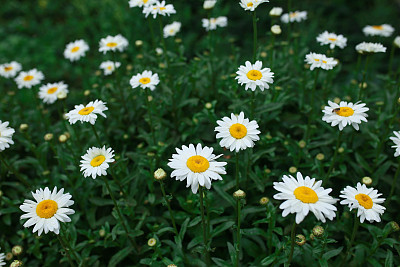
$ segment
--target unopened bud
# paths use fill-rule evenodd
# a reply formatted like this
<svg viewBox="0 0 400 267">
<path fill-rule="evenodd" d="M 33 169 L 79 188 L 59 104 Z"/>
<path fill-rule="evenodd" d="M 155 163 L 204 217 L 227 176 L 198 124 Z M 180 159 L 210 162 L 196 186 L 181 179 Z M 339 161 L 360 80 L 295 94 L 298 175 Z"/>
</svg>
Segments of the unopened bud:
<svg viewBox="0 0 400 267">
<path fill-rule="evenodd" d="M 366 186 L 370 186 L 371 185 L 373 181 L 371 177 L 366 176 L 362 178 L 362 183 L 366 185 Z"/>
<path fill-rule="evenodd" d="M 136 40 L 135 43 L 135 45 L 139 47 L 143 45 L 143 41 L 141 40 Z"/>
<path fill-rule="evenodd" d="M 44 140 L 47 141 L 51 141 L 52 140 L 54 135 L 51 133 L 47 133 L 46 135 L 45 133 Z"/>
<path fill-rule="evenodd" d="M 393 221 L 391 221 L 390 224 L 392 231 L 396 232 L 400 230 L 400 228 L 397 222 Z"/>
<path fill-rule="evenodd" d="M 325 157 L 323 153 L 319 153 L 316 155 L 316 159 L 320 161 L 324 160 Z"/>
<path fill-rule="evenodd" d="M 99 235 L 100 237 L 104 237 L 106 233 L 107 232 L 103 229 L 100 229 L 99 231 Z"/>
<path fill-rule="evenodd" d="M 289 168 L 289 172 L 293 174 L 297 172 L 297 168 L 293 166 Z"/>
<path fill-rule="evenodd" d="M 304 148 L 306 146 L 306 142 L 303 140 L 301 140 L 301 142 L 300 140 L 298 144 L 300 148 Z"/>
<path fill-rule="evenodd" d="M 266 206 L 269 202 L 269 198 L 267 197 L 262 197 L 259 201 L 260 205 Z"/>
<path fill-rule="evenodd" d="M 166 178 L 167 174 L 162 168 L 158 168 L 154 173 L 154 178 L 157 180 L 162 180 Z"/>
<path fill-rule="evenodd" d="M 85 90 L 84 92 L 84 96 L 89 96 L 90 94 L 90 90 Z"/>
<path fill-rule="evenodd" d="M 16 256 L 20 255 L 21 253 L 22 255 L 23 250 L 22 246 L 18 245 L 17 245 L 13 247 L 12 250 L 12 254 Z"/>
<path fill-rule="evenodd" d="M 233 193 L 233 197 L 239 200 L 239 199 L 243 199 L 247 196 L 246 195 L 244 191 L 239 189 L 240 190 L 238 190 Z"/>
<path fill-rule="evenodd" d="M 21 124 L 19 128 L 21 132 L 22 132 L 26 131 L 29 127 L 28 124 Z"/>
<path fill-rule="evenodd" d="M 60 141 L 58 142 L 65 143 L 68 139 L 68 137 L 66 135 L 62 134 L 63 135 L 60 135 L 58 139 Z"/>
<path fill-rule="evenodd" d="M 150 238 L 147 243 L 148 245 L 148 246 L 152 247 L 155 246 L 157 242 L 155 238 Z"/>
</svg>

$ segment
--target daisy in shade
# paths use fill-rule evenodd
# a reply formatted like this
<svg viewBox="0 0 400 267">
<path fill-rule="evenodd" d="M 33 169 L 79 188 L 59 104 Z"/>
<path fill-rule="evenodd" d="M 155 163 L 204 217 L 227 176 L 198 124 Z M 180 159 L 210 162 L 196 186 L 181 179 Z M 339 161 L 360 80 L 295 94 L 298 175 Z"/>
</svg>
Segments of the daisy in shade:
<svg viewBox="0 0 400 267">
<path fill-rule="evenodd" d="M 203 8 L 207 10 L 212 9 L 215 5 L 217 1 L 218 0 L 205 0 L 203 4 Z"/>
<path fill-rule="evenodd" d="M 306 63 L 310 65 L 310 70 L 312 70 L 316 68 L 321 68 L 326 70 L 330 70 L 337 65 L 337 61 L 333 58 L 327 57 L 327 56 L 323 54 L 319 54 L 311 52 L 312 53 L 307 54 L 305 59 Z"/>
<path fill-rule="evenodd" d="M 26 72 L 24 71 L 20 72 L 18 76 L 15 78 L 15 82 L 16 82 L 19 89 L 25 88 L 29 88 L 29 89 L 33 86 L 40 84 L 41 82 L 44 78 L 44 76 L 42 72 L 37 70 L 38 69 L 33 69 Z"/>
<path fill-rule="evenodd" d="M 206 29 L 206 31 L 215 30 L 218 28 L 216 27 L 226 27 L 228 22 L 227 19 L 227 17 L 223 16 L 219 16 L 221 17 L 206 19 L 202 19 L 202 27 Z"/>
<path fill-rule="evenodd" d="M 356 188 L 348 186 L 341 191 L 340 197 L 344 199 L 339 203 L 343 205 L 348 205 L 351 211 L 353 209 L 358 209 L 357 213 L 357 217 L 360 217 L 360 222 L 363 223 L 365 219 L 371 223 L 374 221 L 379 222 L 381 221 L 380 215 L 382 215 L 386 208 L 381 205 L 386 199 L 378 197 L 383 195 L 377 192 L 379 191 L 373 188 L 367 188 L 366 184 L 357 183 Z"/>
<path fill-rule="evenodd" d="M 67 90 L 68 86 L 63 82 L 60 82 L 56 83 L 49 83 L 40 87 L 39 90 L 39 98 L 43 100 L 44 103 L 51 104 L 55 102 L 58 98 L 59 95 L 67 95 L 69 91 Z"/>
<path fill-rule="evenodd" d="M 5 254 L 4 253 L 0 253 L 0 266 L 6 265 L 5 258 Z"/>
<path fill-rule="evenodd" d="M 107 36 L 106 38 L 102 38 L 99 43 L 99 52 L 103 52 L 105 54 L 109 51 L 115 52 L 116 51 L 122 52 L 123 51 L 127 48 L 128 44 L 128 40 L 124 37 L 119 34 L 115 36 Z"/>
<path fill-rule="evenodd" d="M 318 181 L 314 178 L 307 176 L 304 179 L 300 172 L 297 172 L 296 178 L 290 175 L 289 176 L 285 175 L 282 178 L 283 182 L 274 182 L 274 189 L 280 192 L 272 196 L 276 199 L 281 200 L 285 200 L 279 207 L 283 210 L 282 215 L 284 217 L 291 213 L 296 213 L 296 217 L 295 220 L 297 224 L 300 224 L 310 211 L 315 215 L 318 220 L 325 222 L 327 217 L 330 221 L 336 216 L 335 211 L 337 210 L 334 205 L 337 201 L 337 200 L 328 195 L 333 189 L 325 189 L 321 187 L 322 181 Z"/>
<path fill-rule="evenodd" d="M 391 36 L 394 31 L 394 29 L 391 25 L 385 24 L 381 24 L 383 25 L 367 25 L 367 26 L 363 28 L 363 33 L 367 36 L 380 36 L 387 37 Z"/>
<path fill-rule="evenodd" d="M 342 35 L 338 35 L 334 33 L 330 33 L 327 31 L 325 31 L 317 36 L 316 40 L 322 45 L 329 45 L 330 49 L 334 49 L 336 46 L 342 49 L 347 46 L 347 38 L 346 38 Z"/>
<path fill-rule="evenodd" d="M 153 91 L 159 83 L 160 81 L 157 73 L 152 74 L 152 71 L 146 70 L 143 73 L 132 76 L 131 80 L 130 81 L 130 85 L 134 88 L 140 87 L 144 89 L 148 88 Z"/>
<path fill-rule="evenodd" d="M 384 52 L 382 53 L 386 52 L 386 47 L 379 43 L 363 42 L 362 42 L 355 47 L 356 51 L 361 54 L 366 54 Z"/>
<path fill-rule="evenodd" d="M 213 148 L 207 147 L 202 148 L 201 144 L 197 144 L 196 148 L 192 143 L 188 147 L 183 144 L 182 149 L 176 148 L 177 154 L 173 154 L 171 159 L 169 161 L 168 166 L 175 170 L 171 173 L 171 177 L 176 177 L 176 180 L 182 181 L 186 179 L 187 183 L 187 187 L 191 186 L 192 192 L 196 195 L 199 185 L 204 186 L 208 189 L 211 189 L 211 180 L 222 180 L 221 174 L 226 174 L 225 168 L 226 162 L 219 162 L 215 161 L 223 154 L 217 156 L 213 154 Z"/>
<path fill-rule="evenodd" d="M 219 144 L 222 147 L 228 148 L 231 151 L 236 150 L 234 151 L 239 152 L 239 150 L 243 150 L 249 147 L 254 147 L 254 142 L 259 140 L 260 131 L 258 130 L 259 126 L 255 120 L 251 121 L 250 122 L 248 118 L 244 118 L 244 113 L 240 112 L 239 117 L 231 113 L 231 118 L 225 117 L 217 121 L 218 126 L 214 129 L 217 133 L 216 138 L 222 138 Z"/>
<path fill-rule="evenodd" d="M 367 122 L 367 117 L 369 116 L 365 113 L 370 109 L 364 106 L 367 104 L 358 102 L 354 104 L 350 102 L 342 101 L 338 104 L 331 101 L 327 101 L 329 106 L 325 106 L 323 111 L 324 115 L 322 119 L 324 121 L 331 124 L 334 128 L 337 124 L 341 132 L 346 125 L 351 125 L 358 131 L 359 129 L 359 124 L 363 121 Z"/>
<path fill-rule="evenodd" d="M 393 144 L 396 144 L 391 147 L 396 149 L 394 155 L 396 157 L 398 157 L 400 154 L 400 131 L 395 131 L 393 132 L 395 136 L 390 137 L 390 139 L 395 143 Z"/>
<path fill-rule="evenodd" d="M 400 36 L 398 36 L 394 39 L 393 44 L 398 48 L 400 48 Z"/>
<path fill-rule="evenodd" d="M 285 23 L 299 22 L 303 21 L 307 19 L 307 11 L 293 11 L 295 12 L 286 13 L 281 16 L 281 21 Z"/>
<path fill-rule="evenodd" d="M 21 64 L 15 61 L 11 61 L 13 62 L 2 64 L 0 66 L 0 76 L 7 78 L 12 78 L 16 76 L 17 74 L 22 68 Z"/>
<path fill-rule="evenodd" d="M 119 62 L 107 61 L 100 63 L 100 69 L 104 69 L 103 70 L 104 75 L 111 75 L 115 70 L 121 66 L 121 63 Z"/>
<path fill-rule="evenodd" d="M 174 36 L 179 32 L 181 27 L 181 23 L 179 22 L 174 22 L 170 24 L 169 24 L 164 27 L 163 32 L 164 38 L 168 38 L 169 37 Z"/>
<path fill-rule="evenodd" d="M 88 103 L 86 106 L 82 104 L 78 105 L 75 105 L 74 109 L 70 111 L 65 115 L 67 119 L 68 119 L 70 124 L 74 124 L 78 121 L 82 122 L 81 123 L 85 122 L 89 122 L 93 125 L 94 125 L 98 116 L 96 115 L 100 115 L 106 118 L 106 115 L 102 112 L 108 110 L 108 109 L 105 104 L 107 104 L 106 103 L 100 100 L 96 100 Z"/>
<path fill-rule="evenodd" d="M 72 220 L 67 216 L 75 213 L 75 210 L 68 208 L 75 203 L 71 198 L 72 196 L 68 193 L 64 194 L 64 189 L 62 188 L 59 192 L 55 186 L 52 193 L 47 186 L 44 190 L 42 189 L 36 190 L 36 192 L 31 192 L 35 201 L 29 200 L 25 200 L 23 204 L 19 208 L 26 213 L 21 216 L 21 219 L 29 219 L 24 223 L 24 227 L 28 228 L 34 225 L 33 233 L 38 232 L 39 237 L 44 230 L 46 235 L 49 231 L 59 235 L 60 223 L 58 222 L 69 222 Z"/>
<path fill-rule="evenodd" d="M 242 8 L 247 11 L 254 11 L 258 6 L 259 5 L 266 2 L 269 2 L 269 0 L 241 0 L 239 3 Z"/>
<path fill-rule="evenodd" d="M 15 132 L 14 128 L 8 127 L 9 123 L 8 121 L 4 122 L 3 123 L 0 119 L 0 151 L 2 151 L 10 147 L 10 144 L 14 144 L 12 137 Z"/>
<path fill-rule="evenodd" d="M 245 84 L 245 90 L 251 89 L 253 92 L 258 86 L 264 92 L 264 89 L 269 89 L 269 83 L 272 84 L 274 75 L 270 68 L 262 68 L 262 61 L 256 61 L 255 64 L 252 64 L 248 61 L 246 61 L 244 66 L 240 66 L 238 71 L 236 73 L 238 76 L 234 79 L 237 79 L 239 84 L 241 85 Z"/>
<path fill-rule="evenodd" d="M 153 15 L 154 20 L 157 16 L 158 15 L 167 16 L 165 15 L 169 16 L 176 13 L 176 10 L 175 10 L 173 5 L 171 4 L 165 4 L 165 1 L 159 2 L 161 1 L 157 1 L 152 5 L 144 6 L 143 10 L 143 14 L 145 14 L 146 19 L 150 14 Z"/>
<path fill-rule="evenodd" d="M 88 149 L 84 156 L 83 154 L 80 166 L 82 171 L 85 178 L 90 176 L 95 180 L 97 176 L 101 176 L 108 175 L 106 171 L 109 167 L 109 163 L 115 162 L 114 158 L 114 151 L 110 148 L 106 148 L 104 145 L 102 148 L 98 148 L 94 147 Z"/>
<path fill-rule="evenodd" d="M 68 44 L 67 45 L 64 51 L 64 56 L 65 58 L 70 60 L 71 62 L 79 60 L 82 57 L 84 57 L 89 48 L 88 44 L 83 40 L 77 40 Z"/>
<path fill-rule="evenodd" d="M 130 8 L 137 7 L 143 7 L 151 5 L 155 3 L 157 1 L 155 0 L 130 0 L 129 3 Z"/>
</svg>

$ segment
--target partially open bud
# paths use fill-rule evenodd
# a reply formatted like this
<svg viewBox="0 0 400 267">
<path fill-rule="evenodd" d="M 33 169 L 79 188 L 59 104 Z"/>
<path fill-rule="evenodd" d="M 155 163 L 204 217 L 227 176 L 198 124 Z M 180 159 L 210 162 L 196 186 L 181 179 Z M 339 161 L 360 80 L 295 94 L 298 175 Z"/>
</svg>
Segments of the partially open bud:
<svg viewBox="0 0 400 267">
<path fill-rule="evenodd" d="M 324 228 L 322 226 L 318 225 L 317 225 L 312 229 L 312 233 L 317 237 L 321 237 L 324 233 Z"/>
<path fill-rule="evenodd" d="M 306 146 L 306 142 L 303 140 L 301 140 L 301 142 L 300 140 L 298 144 L 300 148 L 304 148 Z"/>
<path fill-rule="evenodd" d="M 237 189 L 237 191 L 233 193 L 233 197 L 237 199 L 243 199 L 247 196 L 246 195 L 244 191 L 239 189 L 238 191 Z"/>
<path fill-rule="evenodd" d="M 21 124 L 19 128 L 21 132 L 22 132 L 26 131 L 29 127 L 28 124 Z"/>
<path fill-rule="evenodd" d="M 14 260 L 10 265 L 10 267 L 18 267 L 23 266 L 23 265 L 22 261 L 16 260 Z"/>
<path fill-rule="evenodd" d="M 154 173 L 154 179 L 158 180 L 162 180 L 166 178 L 167 174 L 162 168 L 158 168 Z"/>
<path fill-rule="evenodd" d="M 58 137 L 60 138 L 58 138 L 60 143 L 65 143 L 68 139 L 66 135 L 63 134 Z"/>
<path fill-rule="evenodd" d="M 259 202 L 260 204 L 261 205 L 266 206 L 269 202 L 269 198 L 267 197 L 262 197 Z"/>
<path fill-rule="evenodd" d="M 370 186 L 371 185 L 373 181 L 371 177 L 366 176 L 362 178 L 362 183 L 366 185 L 366 186 Z"/>
<path fill-rule="evenodd" d="M 324 158 L 325 158 L 323 153 L 319 153 L 316 155 L 316 159 L 320 161 L 324 160 Z"/>
<path fill-rule="evenodd" d="M 99 231 L 99 235 L 100 237 L 104 237 L 106 233 L 107 232 L 103 229 L 100 229 Z"/>
<path fill-rule="evenodd" d="M 392 231 L 396 232 L 400 230 L 400 228 L 398 224 L 399 223 L 394 222 L 396 221 L 391 221 L 390 224 Z"/>
<path fill-rule="evenodd" d="M 16 256 L 20 255 L 21 253 L 22 255 L 23 250 L 22 246 L 18 245 L 17 245 L 13 247 L 12 250 L 12 254 Z"/>
<path fill-rule="evenodd" d="M 300 234 L 296 235 L 296 241 L 295 241 L 297 245 L 302 246 L 306 243 L 306 237 L 304 236 L 305 235 Z"/>
<path fill-rule="evenodd" d="M 155 238 L 150 238 L 147 243 L 148 245 L 148 246 L 152 247 L 155 246 L 157 242 Z"/>
<path fill-rule="evenodd" d="M 12 253 L 8 252 L 9 253 L 6 253 L 5 257 L 6 261 L 8 261 L 12 260 L 12 259 L 14 255 Z"/>
<path fill-rule="evenodd" d="M 47 141 L 51 141 L 52 140 L 54 135 L 51 133 L 47 133 L 46 135 L 45 133 L 44 140 Z"/>
</svg>

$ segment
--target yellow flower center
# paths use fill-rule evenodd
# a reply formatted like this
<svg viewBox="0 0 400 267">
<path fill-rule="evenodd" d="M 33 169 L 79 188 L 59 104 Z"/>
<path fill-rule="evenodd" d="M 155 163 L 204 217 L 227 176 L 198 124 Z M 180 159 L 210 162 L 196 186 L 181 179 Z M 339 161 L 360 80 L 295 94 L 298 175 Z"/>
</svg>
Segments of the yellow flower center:
<svg viewBox="0 0 400 267">
<path fill-rule="evenodd" d="M 235 124 L 233 124 L 229 129 L 229 133 L 230 131 L 231 136 L 237 139 L 241 139 L 247 135 L 247 129 L 243 124 L 237 123 Z"/>
<path fill-rule="evenodd" d="M 14 68 L 11 66 L 7 66 L 3 68 L 5 69 L 3 70 L 8 71 L 10 71 Z"/>
<path fill-rule="evenodd" d="M 106 46 L 111 47 L 116 47 L 117 45 L 117 43 L 115 42 L 110 42 L 106 44 Z"/>
<path fill-rule="evenodd" d="M 94 109 L 94 107 L 86 107 L 82 109 L 78 112 L 78 114 L 83 115 L 87 115 L 91 113 Z"/>
<path fill-rule="evenodd" d="M 247 4 L 248 8 L 249 7 L 253 6 L 253 4 L 254 3 L 250 2 L 248 3 Z"/>
<path fill-rule="evenodd" d="M 163 7 L 160 7 L 160 10 L 165 10 L 167 8 Z"/>
<path fill-rule="evenodd" d="M 318 196 L 314 190 L 308 187 L 304 186 L 300 186 L 294 190 L 294 194 L 296 198 L 304 203 L 315 203 L 319 200 Z"/>
<path fill-rule="evenodd" d="M 147 3 L 149 1 L 147 0 L 143 0 L 143 3 Z"/>
<path fill-rule="evenodd" d="M 322 61 L 325 65 L 327 62 L 328 61 L 322 60 Z"/>
<path fill-rule="evenodd" d="M 362 206 L 366 209 L 371 209 L 373 205 L 372 199 L 368 195 L 360 193 L 355 196 L 355 198 L 361 206 Z"/>
<path fill-rule="evenodd" d="M 171 34 L 174 33 L 174 29 L 170 29 L 170 32 Z"/>
<path fill-rule="evenodd" d="M 55 213 L 56 213 L 58 209 L 58 205 L 56 201 L 52 200 L 43 200 L 37 205 L 36 210 L 37 215 L 41 218 L 45 218 L 47 219 L 53 217 Z"/>
<path fill-rule="evenodd" d="M 297 12 L 292 12 L 294 13 L 290 13 L 289 16 L 291 18 L 293 18 L 297 16 Z"/>
<path fill-rule="evenodd" d="M 100 155 L 98 156 L 97 156 L 91 160 L 90 165 L 93 167 L 97 167 L 101 165 L 105 160 L 106 158 L 104 157 L 106 156 Z"/>
<path fill-rule="evenodd" d="M 150 78 L 144 77 L 146 78 L 142 78 L 138 81 L 142 84 L 146 84 L 150 83 L 151 79 L 150 81 Z"/>
<path fill-rule="evenodd" d="M 188 159 L 186 164 L 189 169 L 193 172 L 197 173 L 201 173 L 205 171 L 209 168 L 210 165 L 208 160 L 202 156 L 196 155 L 197 156 L 193 156 Z"/>
<path fill-rule="evenodd" d="M 260 80 L 262 77 L 262 73 L 258 70 L 250 70 L 246 75 L 248 79 L 249 77 L 249 79 L 254 81 L 256 80 Z"/>
<path fill-rule="evenodd" d="M 107 67 L 108 70 L 112 70 L 112 66 L 111 65 Z"/>
<path fill-rule="evenodd" d="M 319 62 L 321 60 L 317 59 L 313 59 L 317 62 Z"/>
<path fill-rule="evenodd" d="M 24 81 L 31 81 L 34 77 L 35 76 L 29 75 L 28 75 L 24 77 Z"/>
<path fill-rule="evenodd" d="M 156 10 L 159 9 L 160 10 L 164 10 L 167 8 L 163 7 L 155 7 L 152 9 Z"/>
<path fill-rule="evenodd" d="M 53 87 L 49 89 L 47 91 L 48 94 L 54 94 L 57 90 L 59 88 L 55 87 Z"/>
<path fill-rule="evenodd" d="M 383 28 L 383 26 L 381 25 L 375 25 L 371 27 L 377 30 L 382 30 Z"/>
<path fill-rule="evenodd" d="M 334 38 L 329 38 L 327 39 L 333 42 L 334 42 L 338 39 Z"/>
<path fill-rule="evenodd" d="M 78 46 L 74 47 L 71 49 L 72 54 L 73 53 L 76 52 L 81 48 Z"/>
<path fill-rule="evenodd" d="M 354 114 L 354 110 L 352 108 L 348 107 L 340 107 L 339 110 L 335 110 L 336 114 L 340 116 L 347 117 L 352 116 Z"/>
</svg>

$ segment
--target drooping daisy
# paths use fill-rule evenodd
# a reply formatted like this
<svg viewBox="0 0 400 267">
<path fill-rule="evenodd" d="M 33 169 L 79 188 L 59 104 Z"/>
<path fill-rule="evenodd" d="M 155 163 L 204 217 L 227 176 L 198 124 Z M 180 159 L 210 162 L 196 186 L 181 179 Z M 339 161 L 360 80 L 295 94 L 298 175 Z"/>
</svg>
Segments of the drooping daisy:
<svg viewBox="0 0 400 267">
<path fill-rule="evenodd" d="M 16 76 L 16 75 L 22 68 L 21 64 L 15 61 L 11 61 L 13 62 L 2 64 L 0 66 L 0 76 L 7 78 L 12 78 Z"/>
<path fill-rule="evenodd" d="M 397 36 L 394 40 L 393 42 L 396 47 L 399 48 L 400 48 L 400 36 Z"/>
<path fill-rule="evenodd" d="M 0 253 L 0 266 L 6 265 L 5 258 L 5 254 L 4 253 Z"/>
<path fill-rule="evenodd" d="M 396 157 L 398 157 L 400 154 L 400 131 L 395 131 L 393 132 L 395 136 L 395 137 L 393 136 L 389 138 L 396 144 L 391 147 L 396 149 L 394 155 Z"/>
<path fill-rule="evenodd" d="M 4 122 L 3 123 L 0 119 L 0 151 L 2 151 L 10 147 L 10 144 L 14 144 L 12 137 L 15 132 L 14 128 L 8 127 L 9 123 L 8 121 Z"/>
<path fill-rule="evenodd" d="M 155 0 L 130 0 L 129 3 L 130 8 L 137 7 L 142 7 L 151 5 L 155 3 L 157 1 Z"/>
<path fill-rule="evenodd" d="M 151 14 L 152 14 L 154 19 L 155 17 L 156 19 L 157 15 L 167 16 L 165 15 L 170 16 L 170 14 L 175 14 L 176 12 L 173 5 L 171 4 L 165 4 L 165 1 L 159 2 L 161 1 L 157 1 L 152 5 L 144 6 L 143 11 L 143 15 L 144 13 L 146 18 Z"/>
<path fill-rule="evenodd" d="M 242 8 L 247 11 L 254 11 L 258 6 L 259 5 L 266 2 L 269 2 L 269 0 L 240 0 L 240 3 L 239 3 Z"/>
<path fill-rule="evenodd" d="M 366 184 L 357 183 L 356 188 L 348 186 L 341 191 L 340 197 L 345 199 L 340 202 L 340 204 L 349 206 L 350 210 L 354 209 L 358 209 L 357 213 L 357 217 L 360 217 L 360 222 L 363 223 L 365 219 L 371 223 L 374 221 L 379 222 L 381 221 L 380 215 L 382 215 L 386 208 L 379 204 L 383 203 L 386 199 L 378 197 L 383 195 L 373 188 L 367 188 Z"/>
<path fill-rule="evenodd" d="M 108 75 L 112 74 L 115 70 L 121 66 L 121 63 L 119 62 L 107 61 L 100 63 L 100 69 L 103 69 L 104 75 Z"/>
<path fill-rule="evenodd" d="M 280 7 L 274 7 L 270 10 L 269 15 L 273 17 L 278 17 L 282 15 L 283 9 Z"/>
<path fill-rule="evenodd" d="M 57 83 L 49 83 L 40 87 L 39 90 L 39 98 L 43 100 L 44 103 L 51 104 L 55 102 L 60 94 L 65 95 L 67 95 L 69 91 L 68 90 L 68 85 L 64 84 L 64 82 L 59 82 Z"/>
<path fill-rule="evenodd" d="M 331 124 L 334 128 L 337 124 L 341 132 L 346 125 L 352 125 L 358 132 L 359 128 L 359 124 L 363 121 L 367 122 L 367 117 L 369 116 L 365 113 L 370 109 L 364 106 L 367 104 L 358 102 L 354 104 L 350 102 L 341 101 L 339 104 L 337 104 L 331 101 L 327 101 L 329 106 L 325 106 L 323 111 L 324 115 L 322 119 L 324 121 Z"/>
<path fill-rule="evenodd" d="M 114 52 L 117 51 L 121 52 L 125 50 L 129 43 L 127 39 L 121 35 L 119 34 L 115 36 L 107 36 L 106 38 L 102 38 L 99 43 L 99 52 L 103 52 L 104 54 L 110 51 Z"/>
<path fill-rule="evenodd" d="M 164 27 L 163 32 L 164 38 L 165 38 L 169 37 L 174 36 L 179 32 L 181 27 L 181 23 L 179 22 L 174 22 L 170 24 L 169 24 Z"/>
<path fill-rule="evenodd" d="M 307 19 L 307 11 L 293 11 L 295 12 L 286 13 L 281 16 L 281 21 L 285 23 L 300 22 Z"/>
<path fill-rule="evenodd" d="M 206 29 L 206 31 L 212 30 L 216 30 L 218 26 L 219 27 L 226 27 L 228 22 L 227 19 L 227 17 L 223 16 L 219 16 L 221 17 L 206 19 L 202 19 L 202 27 Z"/>
<path fill-rule="evenodd" d="M 130 81 L 130 85 L 134 88 L 139 87 L 139 86 L 144 89 L 148 88 L 153 91 L 159 83 L 160 81 L 157 73 L 152 74 L 152 71 L 146 70 L 143 73 L 132 76 L 131 80 Z"/>
<path fill-rule="evenodd" d="M 218 126 L 214 129 L 217 133 L 216 138 L 223 138 L 219 143 L 221 147 L 227 148 L 231 151 L 235 150 L 237 153 L 239 150 L 243 150 L 249 147 L 254 147 L 254 142 L 259 140 L 260 131 L 258 130 L 259 126 L 255 120 L 251 121 L 250 122 L 248 118 L 244 118 L 244 113 L 240 112 L 238 116 L 231 113 L 231 118 L 227 117 L 223 117 L 222 120 L 217 121 Z"/>
<path fill-rule="evenodd" d="M 187 183 L 187 187 L 191 186 L 192 192 L 196 195 L 199 185 L 204 186 L 208 189 L 211 189 L 211 180 L 222 180 L 221 174 L 226 174 L 225 168 L 226 162 L 219 162 L 215 161 L 222 155 L 217 156 L 213 154 L 213 148 L 207 147 L 205 146 L 202 148 L 201 144 L 197 144 L 196 148 L 192 143 L 188 147 L 183 144 L 182 149 L 176 148 L 177 154 L 173 154 L 171 159 L 169 161 L 168 166 L 175 170 L 171 173 L 171 177 L 176 177 L 176 180 L 182 181 L 186 179 Z"/>
<path fill-rule="evenodd" d="M 71 198 L 72 196 L 68 193 L 64 194 L 64 189 L 57 190 L 55 186 L 52 193 L 47 186 L 44 190 L 42 189 L 36 190 L 36 193 L 32 192 L 35 201 L 29 200 L 25 200 L 23 204 L 19 208 L 26 213 L 21 216 L 21 219 L 28 219 L 23 226 L 27 228 L 34 224 L 33 233 L 38 232 L 39 237 L 43 231 L 46 235 L 49 231 L 59 235 L 60 223 L 58 222 L 69 222 L 72 220 L 67 216 L 75 213 L 75 210 L 68 208 L 75 203 Z"/>
<path fill-rule="evenodd" d="M 107 171 L 106 171 L 109 167 L 109 163 L 115 162 L 114 158 L 114 151 L 110 148 L 106 148 L 104 145 L 102 148 L 98 148 L 94 147 L 88 149 L 84 156 L 83 154 L 80 166 L 82 171 L 85 178 L 89 176 L 96 180 L 96 176 L 102 176 L 107 175 Z"/>
<path fill-rule="evenodd" d="M 16 78 L 15 77 L 15 82 L 16 82 L 19 89 L 24 88 L 31 88 L 31 87 L 41 83 L 41 82 L 44 78 L 44 76 L 42 72 L 37 70 L 38 69 L 33 69 L 26 72 L 24 71 L 20 72 Z"/>
<path fill-rule="evenodd" d="M 84 57 L 89 48 L 88 44 L 83 40 L 77 40 L 68 44 L 67 45 L 64 51 L 64 56 L 65 58 L 70 60 L 71 62 L 79 60 L 82 57 Z"/>
<path fill-rule="evenodd" d="M 337 200 L 328 195 L 333 189 L 325 189 L 321 187 L 322 181 L 318 181 L 314 178 L 307 176 L 303 179 L 302 173 L 298 172 L 295 179 L 292 175 L 284 175 L 282 178 L 283 182 L 274 182 L 274 189 L 280 192 L 272 196 L 276 199 L 285 200 L 279 207 L 283 210 L 282 215 L 284 217 L 291 213 L 296 213 L 296 217 L 295 220 L 297 224 L 301 223 L 311 210 L 318 220 L 325 222 L 327 217 L 330 221 L 336 216 L 335 211 L 337 210 L 334 205 L 337 201 Z"/>
<path fill-rule="evenodd" d="M 203 4 L 203 8 L 207 10 L 210 9 L 212 9 L 215 5 L 217 1 L 215 0 L 205 0 Z"/>
<path fill-rule="evenodd" d="M 355 47 L 355 48 L 358 53 L 363 54 L 373 53 L 384 52 L 382 53 L 386 52 L 386 47 L 379 43 L 363 42 L 359 44 Z"/>
<path fill-rule="evenodd" d="M 245 90 L 251 89 L 253 92 L 258 87 L 263 91 L 265 89 L 269 89 L 269 83 L 272 84 L 273 82 L 274 74 L 270 68 L 262 68 L 262 61 L 256 61 L 255 64 L 252 64 L 248 61 L 246 61 L 244 66 L 240 66 L 236 73 L 238 76 L 234 79 L 237 79 L 240 85 L 246 84 Z"/>
<path fill-rule="evenodd" d="M 345 38 L 342 34 L 338 35 L 334 33 L 330 33 L 327 31 L 325 31 L 317 36 L 316 40 L 322 45 L 329 45 L 330 47 L 330 49 L 334 49 L 335 47 L 336 46 L 342 49 L 347 46 L 347 38 Z"/>
<path fill-rule="evenodd" d="M 77 105 L 75 105 L 74 109 L 65 114 L 66 118 L 68 119 L 70 124 L 74 124 L 78 121 L 82 122 L 80 123 L 86 122 L 90 122 L 93 126 L 95 123 L 97 118 L 97 114 L 102 116 L 106 119 L 106 115 L 102 112 L 108 110 L 108 109 L 105 104 L 107 104 L 106 103 L 100 100 L 90 101 L 85 107 L 83 104 Z"/>
<path fill-rule="evenodd" d="M 333 69 L 333 67 L 337 65 L 337 61 L 333 58 L 327 57 L 327 56 L 323 54 L 319 54 L 311 52 L 312 53 L 307 54 L 305 59 L 306 63 L 310 65 L 310 70 L 312 70 L 316 68 L 321 68 L 327 70 Z"/>
<path fill-rule="evenodd" d="M 381 24 L 383 25 L 368 25 L 363 28 L 363 33 L 367 36 L 380 36 L 387 37 L 391 36 L 394 31 L 394 29 L 391 25 L 385 24 Z"/>
</svg>

